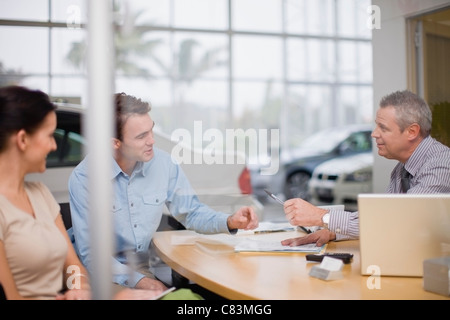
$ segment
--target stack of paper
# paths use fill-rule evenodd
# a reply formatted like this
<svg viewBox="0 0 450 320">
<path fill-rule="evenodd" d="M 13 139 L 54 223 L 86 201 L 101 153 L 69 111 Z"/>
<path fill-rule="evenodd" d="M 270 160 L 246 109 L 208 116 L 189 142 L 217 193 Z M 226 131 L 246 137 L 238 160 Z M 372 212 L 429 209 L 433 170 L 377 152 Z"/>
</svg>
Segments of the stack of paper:
<svg viewBox="0 0 450 320">
<path fill-rule="evenodd" d="M 309 244 L 297 246 L 283 246 L 280 241 L 267 241 L 259 240 L 247 239 L 242 241 L 235 246 L 235 251 L 238 252 L 312 252 L 316 253 L 320 252 L 325 249 L 326 245 L 318 247 L 314 244 Z"/>
</svg>

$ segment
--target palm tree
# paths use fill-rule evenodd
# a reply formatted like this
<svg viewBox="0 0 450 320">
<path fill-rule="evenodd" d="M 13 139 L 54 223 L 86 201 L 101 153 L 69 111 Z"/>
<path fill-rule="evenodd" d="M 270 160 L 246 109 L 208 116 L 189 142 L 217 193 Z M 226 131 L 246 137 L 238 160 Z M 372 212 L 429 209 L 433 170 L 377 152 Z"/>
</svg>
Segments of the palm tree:
<svg viewBox="0 0 450 320">
<path fill-rule="evenodd" d="M 19 85 L 21 82 L 26 76 L 21 73 L 21 71 L 17 71 L 13 69 L 8 69 L 4 66 L 2 62 L 0 62 L 0 87 L 2 87 L 12 85 Z"/>
<path fill-rule="evenodd" d="M 150 72 L 133 61 L 136 56 L 149 58 L 154 60 L 159 66 L 161 63 L 153 53 L 154 49 L 161 43 L 161 39 L 151 40 L 143 40 L 144 36 L 147 31 L 133 27 L 135 22 L 142 12 L 136 12 L 128 17 L 131 27 L 117 27 L 114 35 L 115 57 L 115 64 L 116 72 L 126 75 L 149 76 Z M 86 41 L 79 42 L 73 42 L 70 50 L 66 56 L 67 60 L 74 66 L 80 69 L 84 68 L 86 61 L 85 61 L 87 45 Z"/>
<path fill-rule="evenodd" d="M 178 117 L 171 117 L 175 127 L 179 127 L 182 123 L 177 121 L 189 121 L 184 115 L 186 111 L 185 95 L 188 89 L 196 79 L 205 72 L 226 63 L 217 59 L 223 48 L 214 48 L 210 50 L 206 50 L 199 59 L 194 58 L 194 49 L 201 45 L 195 39 L 187 39 L 181 42 L 173 62 L 167 65 L 160 60 L 155 52 L 156 48 L 163 44 L 163 40 L 159 39 L 145 40 L 146 33 L 152 31 L 142 27 L 136 27 L 136 21 L 143 11 L 140 12 L 132 13 L 125 15 L 123 23 L 116 23 L 116 32 L 114 33 L 115 61 L 116 74 L 137 77 L 152 77 L 152 71 L 138 64 L 136 57 L 143 57 L 146 59 L 150 59 L 170 78 L 173 83 L 175 102 L 173 107 Z M 74 66 L 80 69 L 85 68 L 86 45 L 85 41 L 80 42 L 73 42 L 70 50 L 66 56 L 67 60 Z M 121 17 L 116 15 L 118 21 Z"/>
<path fill-rule="evenodd" d="M 185 39 L 180 43 L 173 70 L 171 74 L 174 80 L 175 102 L 174 108 L 176 113 L 178 116 L 175 122 L 175 127 L 183 126 L 183 122 L 190 121 L 187 115 L 195 115 L 196 111 L 189 108 L 189 106 L 185 99 L 186 94 L 193 82 L 201 76 L 205 72 L 225 64 L 226 62 L 219 59 L 218 56 L 224 48 L 214 48 L 206 51 L 197 59 L 195 59 L 193 50 L 200 45 L 195 39 Z"/>
</svg>

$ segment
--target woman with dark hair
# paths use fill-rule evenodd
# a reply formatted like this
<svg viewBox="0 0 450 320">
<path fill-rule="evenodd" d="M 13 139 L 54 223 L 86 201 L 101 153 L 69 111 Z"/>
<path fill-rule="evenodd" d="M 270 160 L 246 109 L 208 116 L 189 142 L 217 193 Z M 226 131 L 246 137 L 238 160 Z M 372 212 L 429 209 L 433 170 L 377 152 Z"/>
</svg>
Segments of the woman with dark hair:
<svg viewBox="0 0 450 320">
<path fill-rule="evenodd" d="M 67 234 L 60 212 L 60 207 L 49 190 L 43 183 L 25 181 L 25 177 L 28 173 L 45 171 L 47 153 L 58 149 L 53 135 L 57 125 L 56 106 L 50 102 L 48 95 L 38 90 L 32 90 L 18 86 L 0 87 L 0 283 L 7 299 L 53 299 L 82 300 L 91 298 L 88 273 L 80 261 Z M 115 299 L 150 299 L 160 294 L 163 290 L 139 290 L 125 289 L 116 295 Z"/>
<path fill-rule="evenodd" d="M 0 282 L 3 287 L 7 299 L 90 299 L 90 288 L 86 270 L 80 262 L 67 235 L 58 204 L 46 186 L 39 182 L 25 182 L 25 175 L 32 172 L 44 172 L 46 168 L 46 158 L 49 152 L 56 150 L 57 146 L 53 136 L 57 122 L 55 110 L 56 106 L 50 102 L 48 95 L 40 91 L 34 91 L 18 86 L 0 88 L 0 271 Z M 66 288 L 64 294 L 59 293 Z"/>
</svg>

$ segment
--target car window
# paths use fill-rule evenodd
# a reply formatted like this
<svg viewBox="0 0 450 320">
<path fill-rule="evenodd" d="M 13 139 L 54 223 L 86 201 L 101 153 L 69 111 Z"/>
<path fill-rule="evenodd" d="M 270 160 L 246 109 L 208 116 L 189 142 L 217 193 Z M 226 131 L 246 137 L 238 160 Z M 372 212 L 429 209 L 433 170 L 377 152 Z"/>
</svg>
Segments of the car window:
<svg viewBox="0 0 450 320">
<path fill-rule="evenodd" d="M 77 133 L 72 132 L 61 129 L 56 129 L 54 136 L 58 147 L 57 150 L 50 153 L 47 158 L 47 167 L 51 167 L 72 166 L 76 165 L 82 160 L 83 156 L 83 139 L 81 135 Z"/>
<path fill-rule="evenodd" d="M 315 150 L 321 153 L 326 153 L 330 152 L 337 147 L 339 143 L 343 140 L 348 133 L 342 130 L 337 130 L 333 128 L 321 131 L 311 136 L 304 140 L 300 146 L 300 148 L 304 149 L 308 149 Z"/>
<path fill-rule="evenodd" d="M 341 148 L 341 153 L 350 153 L 370 151 L 372 149 L 372 145 L 371 132 L 366 131 L 364 132 L 357 132 L 353 133 L 342 143 Z"/>
<path fill-rule="evenodd" d="M 83 145 L 85 141 L 81 134 L 80 115 L 72 112 L 58 111 L 57 112 L 57 128 L 55 131 L 54 135 L 57 146 L 57 150 L 50 153 L 47 158 L 47 167 L 54 167 L 75 166 L 81 161 L 84 156 L 83 151 Z"/>
</svg>

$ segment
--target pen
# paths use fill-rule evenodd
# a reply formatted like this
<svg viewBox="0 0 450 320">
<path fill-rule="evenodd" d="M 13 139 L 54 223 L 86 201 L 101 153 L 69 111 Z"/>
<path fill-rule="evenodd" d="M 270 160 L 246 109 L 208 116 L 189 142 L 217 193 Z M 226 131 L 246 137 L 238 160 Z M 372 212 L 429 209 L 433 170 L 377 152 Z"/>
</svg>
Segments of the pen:
<svg viewBox="0 0 450 320">
<path fill-rule="evenodd" d="M 277 229 L 275 230 L 264 230 L 254 231 L 255 234 L 261 234 L 268 233 L 281 232 L 292 231 L 292 228 L 291 230 L 283 229 Z"/>
<path fill-rule="evenodd" d="M 298 227 L 308 234 L 313 233 L 308 229 L 306 229 L 306 228 L 302 226 L 298 226 Z"/>
<path fill-rule="evenodd" d="M 264 190 L 269 196 L 280 204 L 284 206 L 284 202 L 272 193 L 265 189 Z M 311 232 L 311 231 L 302 226 L 299 226 L 300 230 L 301 229 L 308 234 L 312 233 Z"/>
<path fill-rule="evenodd" d="M 263 190 L 273 199 L 282 205 L 284 205 L 284 202 L 272 193 L 265 189 Z"/>
</svg>

